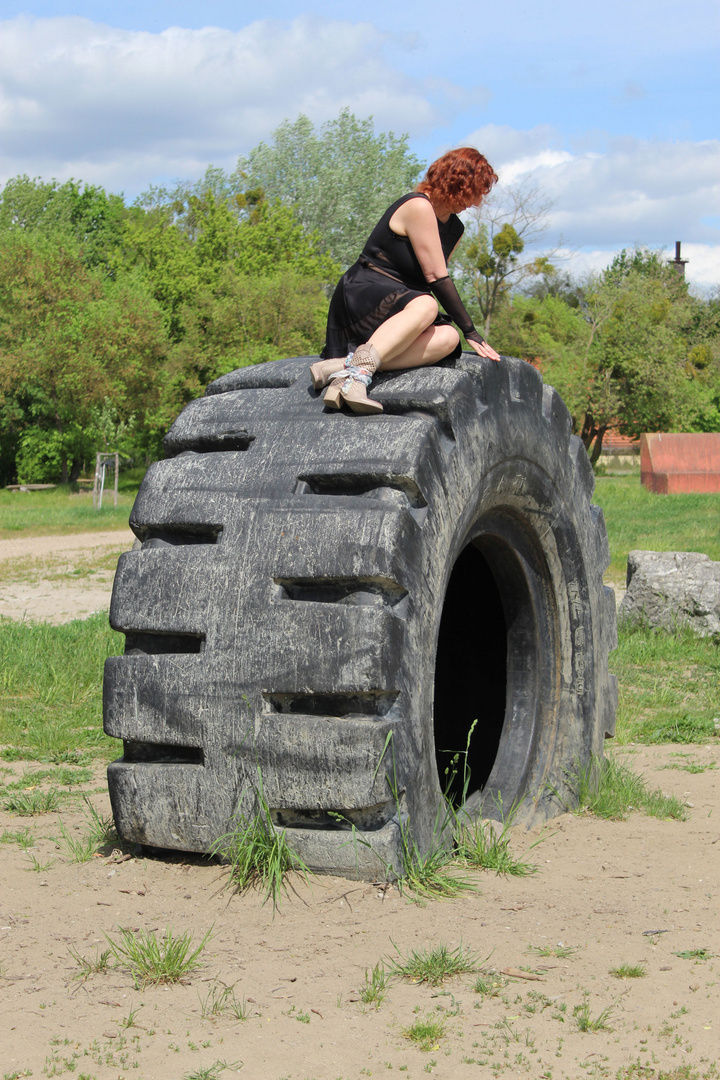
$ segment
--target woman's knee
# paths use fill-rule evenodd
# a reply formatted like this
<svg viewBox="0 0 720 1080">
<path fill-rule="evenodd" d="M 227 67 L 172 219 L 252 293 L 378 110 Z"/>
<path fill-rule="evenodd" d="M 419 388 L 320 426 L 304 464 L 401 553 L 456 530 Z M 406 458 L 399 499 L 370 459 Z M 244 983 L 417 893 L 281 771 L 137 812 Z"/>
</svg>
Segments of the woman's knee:
<svg viewBox="0 0 720 1080">
<path fill-rule="evenodd" d="M 460 337 L 458 332 L 452 325 L 442 325 L 435 328 L 434 342 L 441 353 L 442 356 L 446 356 L 455 350 L 460 341 Z"/>
<path fill-rule="evenodd" d="M 439 310 L 437 301 L 431 294 L 419 296 L 412 300 L 408 307 L 412 307 L 413 311 L 426 328 L 430 327 L 438 315 Z"/>
</svg>

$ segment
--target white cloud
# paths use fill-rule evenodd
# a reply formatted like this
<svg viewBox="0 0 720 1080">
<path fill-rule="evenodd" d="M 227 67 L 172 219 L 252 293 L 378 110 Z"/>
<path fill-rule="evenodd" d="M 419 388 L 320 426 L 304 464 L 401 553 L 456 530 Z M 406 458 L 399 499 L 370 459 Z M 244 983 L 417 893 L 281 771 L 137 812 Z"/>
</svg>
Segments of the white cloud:
<svg viewBox="0 0 720 1080">
<path fill-rule="evenodd" d="M 4 179 L 20 172 L 65 178 L 71 175 L 117 188 L 145 186 L 152 178 L 199 175 L 209 162 L 227 165 L 267 135 L 284 119 L 304 112 L 317 123 L 335 116 L 344 105 L 360 116 L 374 115 L 379 128 L 422 134 L 484 92 L 480 89 L 463 90 L 451 84 L 422 82 L 403 75 L 384 59 L 382 52 L 391 39 L 367 23 L 351 23 L 303 16 L 288 23 L 263 19 L 236 32 L 212 27 L 188 31 L 175 27 L 156 34 L 115 29 L 78 17 L 42 19 L 18 18 L 0 23 L 0 65 L 4 73 L 0 95 L 0 137 L 3 145 Z"/>
<path fill-rule="evenodd" d="M 558 131 L 547 126 L 521 131 L 489 125 L 472 133 L 467 140 L 487 154 L 504 183 L 531 179 L 554 204 L 550 217 L 550 239 L 561 234 L 567 243 L 583 250 L 573 261 L 573 266 L 588 269 L 607 265 L 613 253 L 636 244 L 671 248 L 677 239 L 683 240 L 683 251 L 691 260 L 686 272 L 689 280 L 702 285 L 720 281 L 720 231 L 709 220 L 720 203 L 720 140 L 691 141 L 651 141 L 634 138 L 610 138 L 599 132 L 585 138 L 582 148 L 563 148 Z"/>
</svg>

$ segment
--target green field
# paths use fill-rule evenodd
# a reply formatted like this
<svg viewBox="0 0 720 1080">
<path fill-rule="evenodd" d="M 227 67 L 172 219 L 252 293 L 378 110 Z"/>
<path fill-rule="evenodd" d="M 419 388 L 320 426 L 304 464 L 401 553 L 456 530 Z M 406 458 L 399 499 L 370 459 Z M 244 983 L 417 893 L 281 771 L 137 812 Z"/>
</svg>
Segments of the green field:
<svg viewBox="0 0 720 1080">
<path fill-rule="evenodd" d="M 593 501 L 602 507 L 605 516 L 611 552 L 610 576 L 617 581 L 625 580 L 628 552 L 634 549 L 661 551 L 692 551 L 705 553 L 715 560 L 720 560 L 720 494 L 686 494 L 658 495 L 650 493 L 641 484 L 637 471 L 633 476 L 597 477 Z"/>
<path fill-rule="evenodd" d="M 66 485 L 42 491 L 16 492 L 0 489 L 0 539 L 34 536 L 56 535 L 127 528 L 129 514 L 145 469 L 139 468 L 120 473 L 117 509 L 113 504 L 114 498 L 112 488 L 104 491 L 102 509 L 94 509 L 91 491 L 75 491 Z"/>
</svg>

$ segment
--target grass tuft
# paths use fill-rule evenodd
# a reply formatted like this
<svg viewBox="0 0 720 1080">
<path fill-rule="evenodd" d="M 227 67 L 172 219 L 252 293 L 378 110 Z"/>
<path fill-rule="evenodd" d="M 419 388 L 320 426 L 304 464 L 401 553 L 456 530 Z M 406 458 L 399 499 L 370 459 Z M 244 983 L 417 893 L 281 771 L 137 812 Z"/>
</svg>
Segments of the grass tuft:
<svg viewBox="0 0 720 1080">
<path fill-rule="evenodd" d="M 386 998 L 390 976 L 381 961 L 373 967 L 371 971 L 365 970 L 364 984 L 359 991 L 360 1001 L 364 1004 L 371 1004 L 378 1008 Z"/>
<path fill-rule="evenodd" d="M 274 910 L 279 908 L 282 894 L 286 891 L 285 880 L 288 873 L 295 871 L 307 878 L 311 872 L 300 857 L 290 848 L 285 831 L 275 827 L 263 791 L 261 774 L 258 768 L 258 787 L 256 791 L 257 810 L 252 816 L 238 818 L 234 830 L 215 840 L 208 853 L 215 855 L 230 863 L 230 884 L 240 893 L 256 886 L 264 891 L 263 904 L 271 898 Z"/>
<path fill-rule="evenodd" d="M 421 1050 L 428 1052 L 437 1048 L 438 1040 L 445 1035 L 445 1022 L 443 1018 L 437 1017 L 429 1017 L 425 1019 L 419 1019 L 410 1026 L 402 1031 L 403 1036 L 417 1044 Z"/>
<path fill-rule="evenodd" d="M 601 1030 L 611 1030 L 609 1022 L 612 1016 L 614 1009 L 614 1004 L 609 1005 L 604 1009 L 595 1017 L 590 1016 L 590 1005 L 586 1000 L 583 1004 L 575 1006 L 573 1010 L 573 1016 L 576 1022 L 578 1029 L 582 1032 L 593 1032 Z"/>
<path fill-rule="evenodd" d="M 479 955 L 466 951 L 461 945 L 451 951 L 444 943 L 431 950 L 413 950 L 408 957 L 404 958 L 399 954 L 399 959 L 390 958 L 390 975 L 400 977 L 415 983 L 426 983 L 432 986 L 439 986 L 447 979 L 478 971 L 480 964 Z"/>
<path fill-rule="evenodd" d="M 36 791 L 12 794 L 3 799 L 2 806 L 5 811 L 20 816 L 36 816 L 41 814 L 54 812 L 59 808 L 61 795 L 57 790 L 52 789 L 46 792 Z"/>
<path fill-rule="evenodd" d="M 60 835 L 56 839 L 59 845 L 72 862 L 83 863 L 90 861 L 100 848 L 109 844 L 117 839 L 111 817 L 102 818 L 86 794 L 84 798 L 86 809 L 84 815 L 87 829 L 79 838 L 71 835 L 64 824 L 60 824 Z"/>
<path fill-rule="evenodd" d="M 513 805 L 507 813 L 503 813 L 502 803 L 498 803 L 498 808 L 501 813 L 501 824 L 499 832 L 495 821 L 471 819 L 461 811 L 455 813 L 455 845 L 457 858 L 469 866 L 493 870 L 499 875 L 514 876 L 527 876 L 538 871 L 537 865 L 515 856 L 510 849 L 510 830 L 513 826 L 520 804 Z M 543 836 L 530 845 L 529 851 L 542 842 Z"/>
<path fill-rule="evenodd" d="M 634 965 L 624 964 L 609 970 L 609 974 L 619 979 L 636 978 L 645 977 L 647 973 L 645 969 L 645 963 L 643 962 Z"/>
<path fill-rule="evenodd" d="M 530 946 L 528 951 L 541 957 L 550 958 L 567 959 L 571 957 L 578 951 L 576 947 L 567 946 L 560 942 L 553 946 Z"/>
<path fill-rule="evenodd" d="M 137 987 L 177 982 L 201 966 L 200 956 L 212 935 L 212 927 L 196 947 L 192 948 L 193 939 L 189 931 L 176 938 L 168 927 L 163 938 L 157 938 L 154 932 L 141 930 L 135 932 L 120 928 L 120 941 L 114 941 L 105 935 L 111 947 L 111 952 L 119 966 L 129 968 Z"/>
<path fill-rule="evenodd" d="M 109 971 L 110 959 L 113 950 L 108 949 L 101 952 L 97 949 L 94 958 L 87 958 L 81 955 L 74 949 L 70 947 L 69 952 L 71 956 L 79 966 L 80 970 L 75 977 L 84 983 L 91 975 L 98 974 L 105 974 Z"/>
<path fill-rule="evenodd" d="M 228 1016 L 239 1021 L 247 1020 L 249 1013 L 248 1007 L 244 999 L 238 1001 L 234 988 L 236 984 L 229 986 L 221 983 L 217 983 L 210 987 L 207 995 L 203 998 L 199 996 L 201 1008 L 201 1015 L 203 1019 L 212 1019 L 224 1016 Z"/>
<path fill-rule="evenodd" d="M 677 797 L 664 795 L 660 789 L 650 789 L 643 778 L 625 765 L 611 757 L 599 761 L 595 757 L 584 767 L 579 767 L 567 778 L 577 800 L 577 808 L 567 807 L 577 813 L 588 812 L 605 819 L 625 820 L 631 811 L 636 810 L 659 819 L 687 820 L 687 812 Z"/>
</svg>

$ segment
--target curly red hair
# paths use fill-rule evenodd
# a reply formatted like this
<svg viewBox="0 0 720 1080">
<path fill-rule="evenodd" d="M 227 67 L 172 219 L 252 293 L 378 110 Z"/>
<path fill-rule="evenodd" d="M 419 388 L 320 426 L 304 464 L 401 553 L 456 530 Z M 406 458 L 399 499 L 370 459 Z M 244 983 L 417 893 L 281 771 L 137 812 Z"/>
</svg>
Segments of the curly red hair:
<svg viewBox="0 0 720 1080">
<path fill-rule="evenodd" d="M 485 157 L 472 147 L 463 147 L 446 153 L 429 166 L 425 177 L 417 186 L 416 190 L 427 195 L 434 201 L 448 205 L 459 205 L 468 206 L 479 202 L 499 179 Z"/>
</svg>

